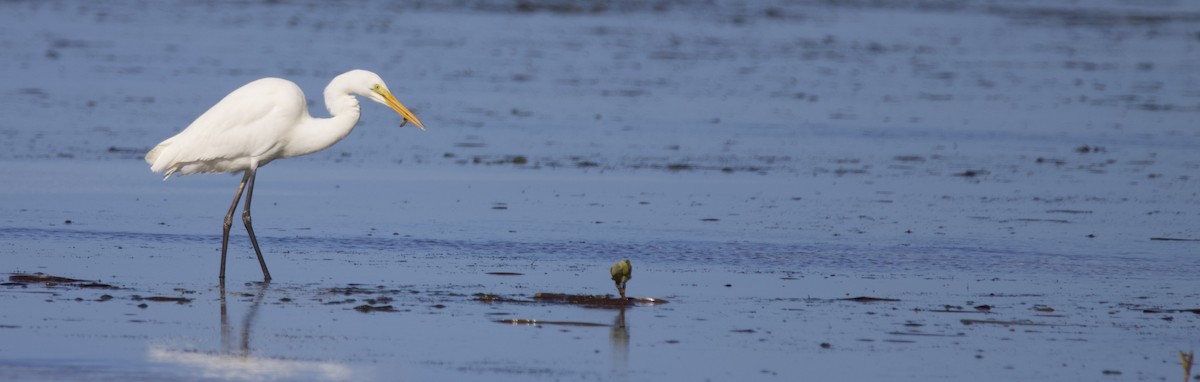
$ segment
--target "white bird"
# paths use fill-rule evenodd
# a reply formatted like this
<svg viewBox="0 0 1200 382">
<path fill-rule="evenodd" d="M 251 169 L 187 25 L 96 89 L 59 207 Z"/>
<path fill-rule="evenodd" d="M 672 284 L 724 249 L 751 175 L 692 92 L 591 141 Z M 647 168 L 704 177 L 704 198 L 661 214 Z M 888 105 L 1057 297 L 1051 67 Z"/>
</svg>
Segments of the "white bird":
<svg viewBox="0 0 1200 382">
<path fill-rule="evenodd" d="M 352 70 L 334 78 L 323 92 L 330 118 L 315 118 L 309 115 L 303 91 L 293 82 L 277 78 L 264 78 L 249 83 L 233 91 L 178 134 L 163 141 L 146 154 L 145 158 L 154 173 L 165 172 L 164 181 L 173 174 L 188 175 L 198 173 L 244 173 L 224 222 L 221 255 L 220 280 L 224 280 L 227 248 L 232 217 L 245 188 L 246 198 L 242 218 L 266 280 L 271 278 L 251 225 L 251 202 L 257 169 L 274 160 L 314 153 L 329 147 L 347 136 L 358 122 L 360 115 L 358 96 L 389 106 L 403 117 L 400 127 L 409 121 L 424 131 L 423 123 L 395 98 L 377 74 L 363 70 Z"/>
</svg>

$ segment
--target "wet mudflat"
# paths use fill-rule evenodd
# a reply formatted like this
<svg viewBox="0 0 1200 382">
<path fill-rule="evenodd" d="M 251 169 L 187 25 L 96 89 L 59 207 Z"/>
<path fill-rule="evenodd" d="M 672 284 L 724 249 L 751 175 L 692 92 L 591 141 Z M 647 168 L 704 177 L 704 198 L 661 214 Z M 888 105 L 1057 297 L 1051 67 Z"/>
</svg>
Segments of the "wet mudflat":
<svg viewBox="0 0 1200 382">
<path fill-rule="evenodd" d="M 44 220 L 37 226 L 0 229 L 12 274 L 0 289 L 5 308 L 0 323 L 6 343 L 0 370 L 6 377 L 69 380 L 85 375 L 119 379 L 500 379 L 792 378 L 796 376 L 1008 379 L 1062 379 L 1119 371 L 1122 375 L 1180 377 L 1176 351 L 1190 349 L 1200 318 L 1186 247 L 1137 253 L 1135 248 L 1186 243 L 1142 240 L 1108 251 L 1079 236 L 1074 247 L 1055 250 L 984 234 L 970 240 L 929 238 L 891 245 L 888 238 L 788 240 L 766 234 L 755 239 L 711 240 L 722 231 L 698 219 L 667 220 L 683 227 L 650 230 L 638 217 L 624 226 L 575 220 L 586 213 L 534 198 L 503 211 L 491 209 L 492 198 L 531 192 L 538 176 L 507 169 L 508 176 L 486 181 L 488 170 L 437 169 L 437 178 L 456 173 L 482 190 L 472 208 L 452 209 L 429 225 L 406 221 L 435 215 L 384 216 L 367 212 L 390 195 L 373 201 L 377 170 L 359 171 L 318 164 L 275 168 L 276 183 L 299 182 L 310 187 L 264 187 L 260 237 L 277 280 L 263 284 L 247 239 L 235 236 L 228 285 L 216 284 L 220 212 L 181 203 L 179 217 L 169 223 L 139 220 L 186 196 L 155 192 L 161 203 L 141 203 L 144 187 L 173 187 L 110 164 L 96 164 L 89 173 L 113 171 L 95 182 L 113 192 L 68 191 L 63 200 L 89 195 L 93 207 L 70 208 L 71 224 Z M 636 262 L 629 295 L 670 300 L 665 304 L 608 305 L 616 291 L 607 273 L 610 260 L 628 256 Z M 326 178 L 357 197 L 338 198 L 328 217 L 284 219 L 294 202 L 322 203 Z M 605 174 L 592 176 L 613 187 L 602 200 L 620 199 L 621 189 L 648 190 L 659 178 Z M 187 178 L 191 197 L 222 204 L 225 177 Z M 79 170 L 74 164 L 33 162 L 8 167 L 55 168 L 54 174 Z M 709 179 L 708 175 L 679 175 L 677 181 Z M 407 179 L 381 188 L 407 188 Z M 450 181 L 419 181 L 432 188 Z M 462 233 L 435 233 L 458 225 Z M 590 209 L 589 202 L 575 202 L 575 208 Z M 416 179 L 435 175 L 408 171 Z"/>
<path fill-rule="evenodd" d="M 609 2 L 337 3 L 286 1 L 237 4 L 18 2 L 0 4 L 0 108 L 0 315 L 0 380 L 999 380 L 1181 380 L 1179 352 L 1200 348 L 1200 291 L 1194 277 L 1197 252 L 1200 86 L 1195 58 L 1200 10 L 1191 4 L 963 2 Z M 141 152 L 180 129 L 227 92 L 254 78 L 279 75 L 298 82 L 321 114 L 320 89 L 336 73 L 359 66 L 380 73 L 430 129 L 398 128 L 386 109 L 364 105 L 362 125 L 326 153 L 273 163 L 261 170 L 255 196 L 255 227 L 276 281 L 263 283 L 245 235 L 235 229 L 227 283 L 217 284 L 221 220 L 237 179 L 221 175 L 158 180 L 140 159 Z M 607 271 L 613 260 L 633 260 L 629 296 L 670 302 L 621 304 Z"/>
</svg>

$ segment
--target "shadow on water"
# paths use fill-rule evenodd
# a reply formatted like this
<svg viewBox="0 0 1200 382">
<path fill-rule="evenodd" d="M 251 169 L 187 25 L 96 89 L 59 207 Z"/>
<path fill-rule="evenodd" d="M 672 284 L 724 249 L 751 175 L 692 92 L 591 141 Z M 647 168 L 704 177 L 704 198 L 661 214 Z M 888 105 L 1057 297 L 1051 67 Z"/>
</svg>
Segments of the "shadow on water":
<svg viewBox="0 0 1200 382">
<path fill-rule="evenodd" d="M 223 281 L 219 286 L 220 332 L 220 351 L 214 352 L 173 349 L 163 346 L 150 346 L 148 357 L 152 362 L 166 363 L 186 368 L 198 370 L 201 377 L 206 379 L 239 380 L 306 380 L 310 379 L 323 380 L 352 380 L 354 375 L 350 367 L 337 362 L 288 359 L 253 355 L 251 344 L 252 333 L 258 313 L 270 284 L 269 282 L 256 283 L 257 287 L 250 305 L 241 322 L 239 339 L 234 346 L 234 329 L 230 322 L 227 295 Z"/>
</svg>

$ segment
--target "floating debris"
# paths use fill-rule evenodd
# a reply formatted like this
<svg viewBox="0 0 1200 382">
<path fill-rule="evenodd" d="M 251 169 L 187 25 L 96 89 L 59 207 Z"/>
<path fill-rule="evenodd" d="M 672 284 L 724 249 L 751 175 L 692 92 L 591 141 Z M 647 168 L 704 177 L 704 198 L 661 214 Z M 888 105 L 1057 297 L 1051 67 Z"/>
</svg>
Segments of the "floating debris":
<svg viewBox="0 0 1200 382">
<path fill-rule="evenodd" d="M 100 283 L 92 282 L 90 283 L 79 284 L 75 286 L 82 288 L 97 289 L 121 289 L 117 287 L 109 284 Z"/>
<path fill-rule="evenodd" d="M 43 284 L 48 287 L 61 285 L 70 286 L 81 288 L 100 289 L 121 289 L 116 286 L 92 281 L 49 275 L 41 273 L 35 273 L 33 274 L 12 274 L 9 278 L 10 282 L 2 284 L 5 286 L 25 286 L 25 284 Z"/>
<path fill-rule="evenodd" d="M 966 310 L 961 307 L 947 305 L 944 309 L 934 309 L 928 310 L 928 312 L 941 313 L 964 313 L 981 314 L 985 314 L 990 313 L 990 311 L 978 310 Z"/>
<path fill-rule="evenodd" d="M 1014 218 L 1016 219 L 1004 220 L 1000 220 L 1001 223 L 1006 223 L 1014 221 L 1021 222 L 1045 222 L 1054 223 L 1067 224 L 1072 223 L 1068 220 L 1060 219 L 1052 219 L 1030 218 Z"/>
<path fill-rule="evenodd" d="M 108 153 L 133 154 L 142 154 L 150 150 L 147 148 L 136 148 L 124 147 L 110 146 L 107 150 Z"/>
<path fill-rule="evenodd" d="M 1094 212 L 1090 210 L 1081 210 L 1059 209 L 1053 209 L 1045 211 L 1048 213 L 1053 213 L 1076 214 L 1091 214 Z"/>
<path fill-rule="evenodd" d="M 395 309 L 390 305 L 375 306 L 363 304 L 352 308 L 357 311 L 366 313 L 375 312 L 395 312 Z"/>
<path fill-rule="evenodd" d="M 884 298 L 865 296 L 860 296 L 858 297 L 837 299 L 844 301 L 851 301 L 864 303 L 877 302 L 898 302 L 902 300 L 890 298 Z"/>
<path fill-rule="evenodd" d="M 513 272 L 487 272 L 485 273 L 489 275 L 506 276 L 520 276 L 524 275 L 523 273 Z"/>
<path fill-rule="evenodd" d="M 1007 326 L 1055 326 L 1050 324 L 1037 323 L 1029 321 L 1015 321 L 993 320 L 962 319 L 961 322 L 965 325 L 987 324 Z"/>
<path fill-rule="evenodd" d="M 1157 314 L 1158 313 L 1189 313 L 1200 314 L 1200 308 L 1178 309 L 1161 309 L 1152 308 L 1148 309 L 1144 309 L 1143 313 Z"/>
<path fill-rule="evenodd" d="M 361 284 L 349 284 L 345 287 L 336 287 L 320 290 L 320 294 L 344 295 L 371 294 L 385 295 L 386 294 L 398 294 L 404 292 L 403 290 L 392 288 L 387 288 L 381 285 L 374 288 L 363 287 Z"/>
<path fill-rule="evenodd" d="M 533 301 L 523 300 L 519 300 L 492 294 L 477 293 L 473 296 L 476 301 L 492 303 L 490 302 L 518 303 L 528 303 Z"/>
<path fill-rule="evenodd" d="M 14 274 L 10 275 L 9 280 L 13 282 L 26 283 L 58 284 L 84 282 L 84 280 L 75 279 L 57 276 L 48 275 L 40 273 L 36 273 L 34 274 Z"/>
<path fill-rule="evenodd" d="M 594 307 L 621 307 L 639 305 L 655 305 L 667 303 L 667 300 L 652 298 L 640 298 L 630 297 L 622 298 L 609 295 L 582 295 L 551 293 L 537 293 L 534 297 L 534 301 L 576 305 L 580 305 Z"/>
<path fill-rule="evenodd" d="M 1155 241 L 1200 241 L 1200 239 L 1190 239 L 1182 238 L 1160 237 L 1151 237 L 1150 240 Z"/>
<path fill-rule="evenodd" d="M 567 321 L 545 321 L 533 319 L 506 319 L 504 320 L 497 320 L 494 322 L 515 325 L 528 325 L 532 326 L 551 325 L 567 326 L 588 327 L 607 327 L 611 325 L 587 322 Z"/>
<path fill-rule="evenodd" d="M 885 333 L 890 335 L 913 336 L 939 337 L 958 337 L 965 336 L 965 333 L 947 334 L 928 333 L 920 332 L 903 332 L 894 331 Z"/>
<path fill-rule="evenodd" d="M 156 302 L 174 302 L 180 304 L 188 304 L 193 300 L 186 298 L 178 297 L 153 296 L 138 299 L 141 300 Z"/>
</svg>

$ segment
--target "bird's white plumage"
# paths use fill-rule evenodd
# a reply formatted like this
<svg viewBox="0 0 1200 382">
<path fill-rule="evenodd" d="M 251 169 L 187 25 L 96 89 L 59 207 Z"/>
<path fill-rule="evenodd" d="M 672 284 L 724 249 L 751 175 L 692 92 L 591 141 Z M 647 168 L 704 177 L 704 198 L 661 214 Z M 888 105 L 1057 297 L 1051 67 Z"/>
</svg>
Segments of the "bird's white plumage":
<svg viewBox="0 0 1200 382">
<path fill-rule="evenodd" d="M 165 172 L 164 179 L 175 173 L 183 175 L 218 172 L 237 172 L 259 167 L 275 159 L 303 155 L 323 150 L 345 137 L 353 128 L 361 115 L 357 95 L 390 106 L 405 119 L 424 129 L 419 120 L 394 98 L 378 75 L 364 70 L 352 70 L 334 78 L 325 90 L 324 95 L 331 118 L 313 118 L 308 113 L 304 93 L 294 82 L 277 78 L 266 78 L 254 81 L 236 89 L 203 114 L 180 133 L 162 142 L 147 153 L 145 158 L 154 172 Z"/>
<path fill-rule="evenodd" d="M 154 172 L 178 173 L 182 175 L 216 172 L 232 172 L 248 169 L 254 161 L 257 167 L 279 157 L 279 153 L 287 143 L 296 127 L 312 118 L 308 115 L 304 95 L 300 88 L 291 81 L 275 78 L 264 78 L 245 85 L 232 92 L 198 118 L 182 132 L 162 142 L 147 154 L 146 159 Z"/>
</svg>

